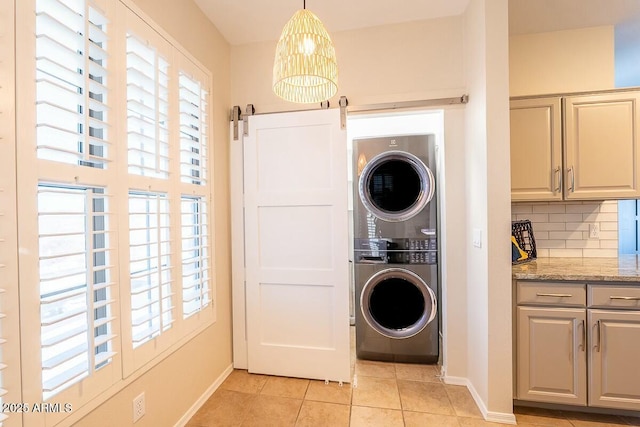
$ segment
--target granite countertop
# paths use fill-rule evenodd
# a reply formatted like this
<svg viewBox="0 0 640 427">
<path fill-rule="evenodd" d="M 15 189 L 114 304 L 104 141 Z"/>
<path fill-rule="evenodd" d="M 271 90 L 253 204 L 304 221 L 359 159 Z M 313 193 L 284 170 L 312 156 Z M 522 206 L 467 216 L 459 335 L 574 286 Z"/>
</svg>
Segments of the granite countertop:
<svg viewBox="0 0 640 427">
<path fill-rule="evenodd" d="M 526 280 L 547 280 L 590 281 L 633 282 L 640 282 L 640 255 L 622 255 L 616 258 L 541 258 L 528 262 L 511 266 L 513 279 Z"/>
</svg>

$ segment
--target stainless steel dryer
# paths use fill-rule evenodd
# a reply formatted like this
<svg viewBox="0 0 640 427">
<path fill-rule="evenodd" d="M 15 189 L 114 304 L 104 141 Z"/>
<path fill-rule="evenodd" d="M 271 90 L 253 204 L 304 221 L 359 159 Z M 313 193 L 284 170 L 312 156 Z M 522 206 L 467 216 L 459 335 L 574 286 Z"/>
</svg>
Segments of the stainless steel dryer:
<svg viewBox="0 0 640 427">
<path fill-rule="evenodd" d="M 399 238 L 422 237 L 432 234 L 436 229 L 437 208 L 435 194 L 435 139 L 433 135 L 415 135 L 354 140 L 354 234 L 355 238 Z"/>
<path fill-rule="evenodd" d="M 356 315 L 356 355 L 361 359 L 426 363 L 438 361 L 439 352 L 437 203 L 435 180 L 435 139 L 433 135 L 416 135 L 354 140 L 354 263 Z"/>
</svg>

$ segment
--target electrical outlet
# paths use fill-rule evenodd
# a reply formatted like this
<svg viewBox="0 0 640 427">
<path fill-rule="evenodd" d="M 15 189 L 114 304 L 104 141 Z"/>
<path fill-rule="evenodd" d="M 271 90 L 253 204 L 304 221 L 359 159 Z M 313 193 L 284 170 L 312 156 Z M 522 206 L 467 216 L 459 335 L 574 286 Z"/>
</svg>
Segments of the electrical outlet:
<svg viewBox="0 0 640 427">
<path fill-rule="evenodd" d="M 599 239 L 599 231 L 600 233 L 599 223 L 593 223 L 589 225 L 589 237 L 593 239 Z"/>
<path fill-rule="evenodd" d="M 134 423 L 138 421 L 145 413 L 145 396 L 144 392 L 134 398 L 133 403 L 133 421 Z"/>
</svg>

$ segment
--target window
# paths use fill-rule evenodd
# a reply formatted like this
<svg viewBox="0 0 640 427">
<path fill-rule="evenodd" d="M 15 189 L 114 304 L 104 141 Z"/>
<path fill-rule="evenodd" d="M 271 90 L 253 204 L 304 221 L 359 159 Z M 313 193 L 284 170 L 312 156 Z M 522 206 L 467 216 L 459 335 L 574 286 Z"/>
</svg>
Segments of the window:
<svg viewBox="0 0 640 427">
<path fill-rule="evenodd" d="M 129 196 L 130 272 L 132 323 L 132 336 L 134 348 L 154 338 L 171 327 L 175 316 L 173 312 L 170 238 L 169 205 L 166 195 L 159 194 L 131 192 Z"/>
<path fill-rule="evenodd" d="M 160 178 L 167 178 L 169 174 L 169 88 L 169 64 L 167 60 L 158 54 L 155 48 L 144 42 L 132 34 L 127 34 L 127 105 L 128 149 L 129 173 Z"/>
<path fill-rule="evenodd" d="M 202 87 L 201 83 L 181 71 L 179 76 L 180 112 L 180 170 L 182 182 L 200 185 L 206 185 L 207 179 L 207 143 L 206 139 L 207 131 L 207 93 Z"/>
<path fill-rule="evenodd" d="M 120 252 L 128 253 L 127 268 L 121 265 L 121 282 L 126 285 L 130 305 L 123 310 L 123 322 L 130 325 L 130 331 L 123 331 L 124 372 L 127 376 L 187 336 L 213 320 L 210 253 L 208 245 L 210 229 L 208 208 L 211 191 L 208 176 L 208 76 L 186 57 L 129 10 L 126 15 L 126 118 L 127 164 L 117 164 L 120 177 L 118 194 L 128 194 L 128 235 L 120 238 Z"/>
<path fill-rule="evenodd" d="M 42 379 L 43 399 L 47 399 L 86 377 L 109 362 L 114 353 L 112 341 L 114 337 L 112 330 L 113 311 L 111 293 L 113 267 L 110 262 L 108 205 L 104 189 L 40 184 L 38 194 L 39 257 Z"/>
<path fill-rule="evenodd" d="M 36 87 L 37 147 L 39 158 L 99 168 L 105 168 L 108 157 L 108 125 L 107 90 L 108 83 L 106 18 L 94 8 L 86 6 L 83 1 L 41 0 L 36 2 Z"/>
<path fill-rule="evenodd" d="M 127 7 L 128 1 L 93 0 L 22 0 L 16 3 L 16 22 L 25 22 L 17 30 L 16 68 L 19 80 L 16 110 L 21 125 L 8 151 L 0 138 L 0 214 L 0 259 L 0 286 L 14 299 L 15 282 L 20 281 L 20 318 L 4 323 L 5 296 L 0 289 L 0 390 L 5 385 L 4 367 L 7 344 L 1 340 L 18 334 L 18 323 L 25 332 L 20 338 L 23 386 L 8 397 L 16 402 L 63 402 L 72 404 L 74 411 L 84 405 L 95 405 L 124 386 L 126 382 L 173 351 L 214 321 L 213 265 L 211 255 L 211 184 L 208 151 L 210 74 L 192 60 L 174 41 L 169 40 Z M 26 414 L 34 425 L 57 425 L 69 414 Z M 17 247 L 21 248 L 19 273 L 6 266 L 17 265 Z M 18 187 L 17 201 L 4 190 Z"/>
<path fill-rule="evenodd" d="M 183 316 L 186 318 L 208 306 L 211 301 L 209 272 L 210 268 L 208 239 L 207 206 L 206 202 L 203 198 L 183 197 L 181 207 L 182 256 L 182 266 Z"/>
<path fill-rule="evenodd" d="M 618 218 L 619 254 L 640 254 L 640 226 L 639 222 L 640 214 L 640 200 L 620 200 L 618 203 Z"/>
</svg>

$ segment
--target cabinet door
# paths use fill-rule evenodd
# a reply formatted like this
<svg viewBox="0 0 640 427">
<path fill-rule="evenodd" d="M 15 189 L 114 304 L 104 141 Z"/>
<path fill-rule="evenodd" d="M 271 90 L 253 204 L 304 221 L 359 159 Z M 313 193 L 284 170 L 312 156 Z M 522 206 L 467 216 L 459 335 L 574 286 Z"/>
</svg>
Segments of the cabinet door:
<svg viewBox="0 0 640 427">
<path fill-rule="evenodd" d="M 561 184 L 562 172 L 561 127 L 561 118 L 560 97 L 517 100 L 511 101 L 510 108 L 511 181 L 512 201 L 537 200 L 562 200 Z"/>
<path fill-rule="evenodd" d="M 586 359 L 586 332 L 585 328 L 586 310 L 582 309 L 544 308 L 520 306 L 516 309 L 518 313 L 517 364 L 517 398 L 523 400 L 576 405 L 586 405 L 587 400 Z"/>
<path fill-rule="evenodd" d="M 639 174 L 640 154 L 638 143 L 638 113 L 640 92 L 621 92 L 586 96 L 565 97 L 564 111 L 565 125 L 565 199 L 591 199 L 636 198 L 640 196 L 639 184 L 640 180 Z"/>
<path fill-rule="evenodd" d="M 640 333 L 640 311 L 625 311 L 589 310 L 590 340 L 589 387 L 589 405 L 593 406 L 636 410 L 640 410 Z"/>
</svg>

